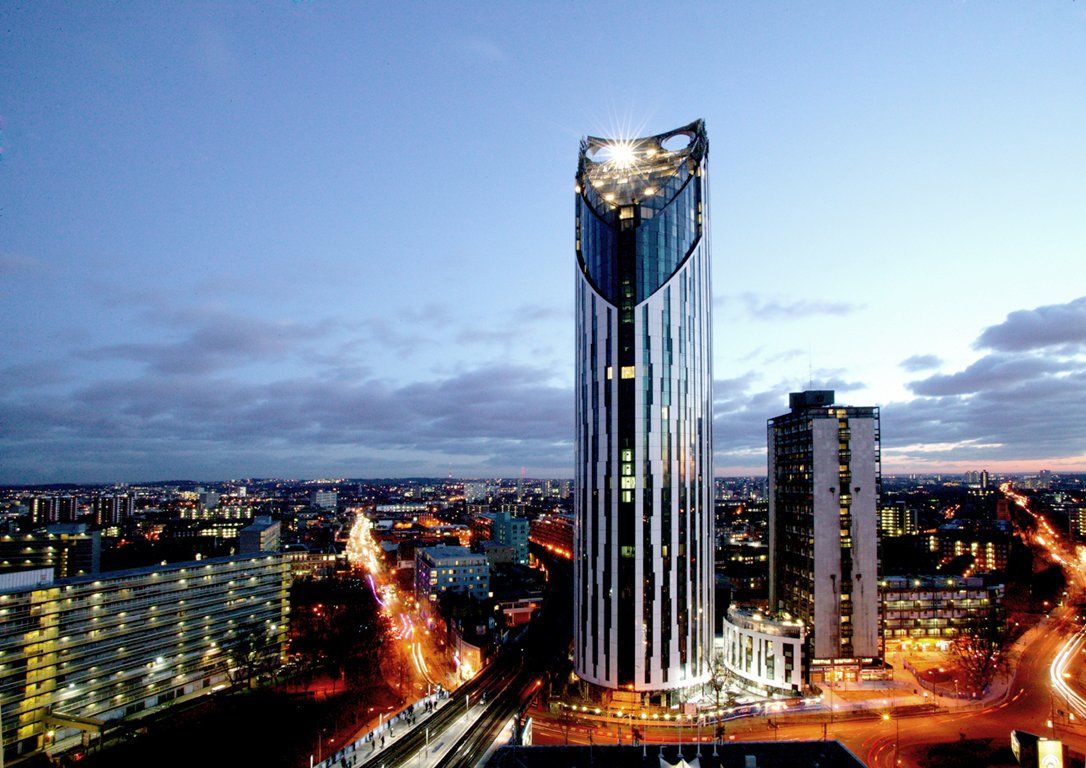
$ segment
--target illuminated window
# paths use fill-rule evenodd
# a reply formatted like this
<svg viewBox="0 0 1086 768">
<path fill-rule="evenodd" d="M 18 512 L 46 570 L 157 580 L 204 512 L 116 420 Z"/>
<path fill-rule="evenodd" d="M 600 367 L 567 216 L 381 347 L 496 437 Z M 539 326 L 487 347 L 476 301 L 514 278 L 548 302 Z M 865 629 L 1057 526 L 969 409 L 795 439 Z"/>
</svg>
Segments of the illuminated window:
<svg viewBox="0 0 1086 768">
<path fill-rule="evenodd" d="M 633 379 L 635 376 L 635 366 L 621 366 L 621 379 Z"/>
</svg>

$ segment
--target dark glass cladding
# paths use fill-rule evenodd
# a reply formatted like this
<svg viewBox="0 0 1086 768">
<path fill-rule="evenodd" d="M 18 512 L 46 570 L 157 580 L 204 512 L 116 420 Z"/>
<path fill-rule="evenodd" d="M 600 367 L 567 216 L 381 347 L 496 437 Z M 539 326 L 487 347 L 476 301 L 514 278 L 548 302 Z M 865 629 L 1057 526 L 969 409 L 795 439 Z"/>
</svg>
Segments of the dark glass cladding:
<svg viewBox="0 0 1086 768">
<path fill-rule="evenodd" d="M 623 143 L 639 156 L 648 155 L 652 158 L 608 168 L 608 161 L 596 162 L 588 156 L 611 141 L 591 138 L 582 143 L 577 179 L 577 250 L 580 266 L 596 290 L 610 303 L 618 305 L 623 298 L 619 270 L 619 234 L 633 228 L 636 260 L 634 304 L 640 303 L 657 291 L 683 264 L 699 240 L 702 186 L 696 180 L 707 153 L 707 139 L 703 122 L 699 120 L 674 131 Z M 690 138 L 689 145 L 677 151 L 667 151 L 663 146 L 670 138 L 681 135 Z"/>
</svg>

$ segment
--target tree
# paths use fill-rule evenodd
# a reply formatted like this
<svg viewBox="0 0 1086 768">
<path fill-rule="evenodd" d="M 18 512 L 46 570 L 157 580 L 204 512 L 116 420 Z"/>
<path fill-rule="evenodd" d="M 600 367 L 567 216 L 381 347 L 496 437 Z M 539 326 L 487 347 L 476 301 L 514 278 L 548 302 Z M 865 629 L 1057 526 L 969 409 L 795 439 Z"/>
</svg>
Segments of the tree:
<svg viewBox="0 0 1086 768">
<path fill-rule="evenodd" d="M 730 677 L 730 674 L 725 664 L 725 660 L 723 652 L 717 652 L 713 657 L 710 663 L 710 677 L 706 684 L 713 694 L 715 703 L 715 708 L 719 711 L 721 704 L 721 696 L 726 691 Z"/>
<path fill-rule="evenodd" d="M 232 684 L 237 685 L 244 682 L 247 689 L 252 688 L 255 681 L 263 674 L 277 669 L 279 665 L 279 640 L 277 634 L 260 622 L 252 621 L 240 625 L 234 632 L 233 637 L 224 643 L 222 648 L 225 671 Z"/>
<path fill-rule="evenodd" d="M 322 669 L 335 679 L 347 676 L 349 682 L 363 680 L 378 674 L 380 653 L 388 629 L 387 620 L 381 613 L 369 588 L 360 579 L 330 579 L 295 583 L 291 597 L 291 652 L 300 656 L 311 667 Z"/>
<path fill-rule="evenodd" d="M 994 608 L 982 617 L 973 631 L 961 633 L 950 645 L 949 654 L 962 672 L 966 689 L 973 697 L 982 695 L 994 677 L 1002 662 L 1005 640 L 1002 624 L 997 612 Z"/>
</svg>

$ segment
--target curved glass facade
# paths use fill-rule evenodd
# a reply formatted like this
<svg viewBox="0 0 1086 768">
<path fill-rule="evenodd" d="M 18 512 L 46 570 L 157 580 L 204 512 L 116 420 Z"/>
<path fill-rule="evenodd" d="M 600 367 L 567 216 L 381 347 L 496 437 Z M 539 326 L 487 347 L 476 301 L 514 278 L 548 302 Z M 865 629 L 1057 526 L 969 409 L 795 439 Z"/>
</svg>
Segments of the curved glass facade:
<svg viewBox="0 0 1086 768">
<path fill-rule="evenodd" d="M 583 679 L 602 686 L 652 692 L 686 687 L 706 680 L 712 651 L 712 590 L 713 584 L 711 303 L 707 215 L 707 139 L 702 121 L 665 134 L 627 141 L 588 138 L 582 144 L 577 177 L 577 305 L 575 551 L 575 669 Z M 687 140 L 680 149 L 668 149 L 680 135 Z"/>
<path fill-rule="evenodd" d="M 620 164 L 612 159 L 592 160 L 593 151 L 613 146 L 612 140 L 590 138 L 583 141 L 577 179 L 577 252 L 580 265 L 598 292 L 612 303 L 618 303 L 625 295 L 619 268 L 620 264 L 618 243 L 622 233 L 631 233 L 635 243 L 633 299 L 638 303 L 649 297 L 665 283 L 687 257 L 700 236 L 703 184 L 696 182 L 708 151 L 703 122 L 699 121 L 666 134 L 623 142 L 629 153 Z M 689 136 L 691 144 L 676 151 L 668 151 L 663 144 L 676 136 Z"/>
</svg>

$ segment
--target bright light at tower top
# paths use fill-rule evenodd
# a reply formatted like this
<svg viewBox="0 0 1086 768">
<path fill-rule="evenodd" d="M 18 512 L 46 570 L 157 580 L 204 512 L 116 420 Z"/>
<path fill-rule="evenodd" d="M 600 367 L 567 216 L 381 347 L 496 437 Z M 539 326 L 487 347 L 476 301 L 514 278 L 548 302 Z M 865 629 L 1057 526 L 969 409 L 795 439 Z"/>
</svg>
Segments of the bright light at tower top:
<svg viewBox="0 0 1086 768">
<path fill-rule="evenodd" d="M 638 149 L 634 143 L 624 140 L 618 140 L 603 146 L 599 153 L 601 160 L 617 169 L 625 169 L 631 167 L 637 159 Z"/>
<path fill-rule="evenodd" d="M 609 138 L 587 137 L 582 143 L 581 161 L 578 177 L 578 191 L 592 192 L 594 207 L 614 208 L 636 202 L 645 203 L 655 198 L 657 203 L 667 203 L 659 197 L 669 198 L 695 171 L 707 152 L 707 141 L 703 122 L 699 120 L 686 126 L 654 136 L 638 138 Z"/>
</svg>

